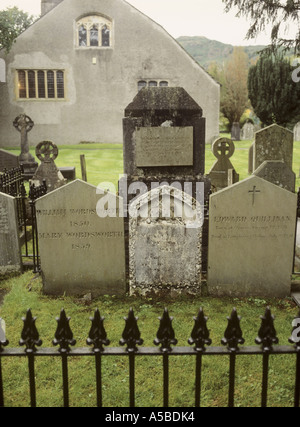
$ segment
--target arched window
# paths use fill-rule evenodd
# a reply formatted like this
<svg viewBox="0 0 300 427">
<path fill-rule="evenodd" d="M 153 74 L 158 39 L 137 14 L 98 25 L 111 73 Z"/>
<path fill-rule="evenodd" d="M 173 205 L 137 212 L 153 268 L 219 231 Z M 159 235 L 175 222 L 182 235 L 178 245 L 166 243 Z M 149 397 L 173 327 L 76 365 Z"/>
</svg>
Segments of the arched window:
<svg viewBox="0 0 300 427">
<path fill-rule="evenodd" d="M 160 81 L 159 86 L 162 87 L 168 87 L 169 85 L 167 81 Z"/>
<path fill-rule="evenodd" d="M 109 19 L 99 15 L 93 15 L 84 17 L 77 21 L 76 26 L 76 36 L 77 40 L 76 43 L 77 47 L 110 47 L 112 44 L 111 35 L 112 37 L 112 23 Z"/>
<path fill-rule="evenodd" d="M 139 92 L 142 88 L 147 87 L 147 82 L 143 80 L 142 80 L 138 82 L 138 90 Z"/>
</svg>

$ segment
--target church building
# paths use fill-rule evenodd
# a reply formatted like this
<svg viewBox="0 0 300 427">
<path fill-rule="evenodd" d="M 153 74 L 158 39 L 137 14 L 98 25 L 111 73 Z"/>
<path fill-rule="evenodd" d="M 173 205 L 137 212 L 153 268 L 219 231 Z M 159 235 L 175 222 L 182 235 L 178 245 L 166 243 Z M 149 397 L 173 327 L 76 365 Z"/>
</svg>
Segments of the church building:
<svg viewBox="0 0 300 427">
<path fill-rule="evenodd" d="M 207 143 L 219 135 L 219 120 L 220 86 L 162 27 L 124 0 L 41 0 L 41 17 L 17 38 L 9 54 L 0 50 L 0 147 L 19 146 L 19 136 L 13 125 L 14 119 L 23 112 L 33 120 L 34 126 L 29 136 L 30 144 L 35 145 L 44 140 L 50 140 L 59 145 L 87 142 L 123 143 L 122 124 L 125 109 L 142 87 L 183 87 L 203 110 L 203 115 L 206 119 L 206 137 Z"/>
</svg>

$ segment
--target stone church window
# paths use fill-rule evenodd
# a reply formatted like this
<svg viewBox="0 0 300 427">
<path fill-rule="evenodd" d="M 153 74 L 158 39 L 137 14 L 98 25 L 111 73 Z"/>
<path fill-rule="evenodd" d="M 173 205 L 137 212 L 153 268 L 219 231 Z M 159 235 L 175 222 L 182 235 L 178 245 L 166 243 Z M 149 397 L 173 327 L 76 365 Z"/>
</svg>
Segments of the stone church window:
<svg viewBox="0 0 300 427">
<path fill-rule="evenodd" d="M 77 47 L 110 47 L 112 44 L 112 23 L 109 19 L 99 15 L 91 15 L 80 19 L 76 24 L 77 28 L 77 41 L 76 43 Z"/>
<path fill-rule="evenodd" d="M 65 95 L 65 75 L 63 70 L 17 70 L 17 76 L 18 98 L 21 99 L 64 99 Z"/>
<path fill-rule="evenodd" d="M 165 80 L 160 80 L 162 81 L 156 80 L 152 80 L 142 80 L 138 81 L 138 91 L 139 91 L 145 87 L 167 87 L 169 86 L 169 82 Z"/>
</svg>

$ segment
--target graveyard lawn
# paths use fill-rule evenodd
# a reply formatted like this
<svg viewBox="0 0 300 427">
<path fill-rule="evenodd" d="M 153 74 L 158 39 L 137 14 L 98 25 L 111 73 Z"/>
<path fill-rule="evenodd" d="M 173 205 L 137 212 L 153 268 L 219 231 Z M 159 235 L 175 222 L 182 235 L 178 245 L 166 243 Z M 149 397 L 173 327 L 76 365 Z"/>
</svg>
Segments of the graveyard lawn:
<svg viewBox="0 0 300 427">
<path fill-rule="evenodd" d="M 123 149 L 122 144 L 83 143 L 78 145 L 58 146 L 59 150 L 59 154 L 55 162 L 58 167 L 76 166 L 76 177 L 81 179 L 80 155 L 85 154 L 87 170 L 87 179 L 90 184 L 97 185 L 103 182 L 112 182 L 117 190 L 119 175 L 123 174 Z M 248 175 L 248 150 L 253 141 L 241 141 L 235 143 L 235 152 L 230 159 L 235 169 L 240 175 L 240 180 L 245 179 Z M 299 175 L 300 163 L 300 140 L 294 143 L 293 171 L 296 173 L 296 189 L 300 188 L 300 179 Z M 216 160 L 212 152 L 210 145 L 206 145 L 206 157 L 205 168 L 207 174 Z M 15 154 L 19 154 L 20 148 L 4 148 Z M 31 146 L 30 152 L 35 156 L 35 149 Z M 230 138 L 230 134 L 221 134 L 222 137 Z"/>
<path fill-rule="evenodd" d="M 186 346 L 194 324 L 193 318 L 201 306 L 209 318 L 208 325 L 213 346 L 219 346 L 227 325 L 227 318 L 235 306 L 242 319 L 241 323 L 246 345 L 253 345 L 261 323 L 260 316 L 264 314 L 266 308 L 269 304 L 275 317 L 275 325 L 281 345 L 287 345 L 292 328 L 292 321 L 299 311 L 290 299 L 279 300 L 214 298 L 205 297 L 190 298 L 186 297 L 154 299 L 126 297 L 103 297 L 90 301 L 68 297 L 49 298 L 43 295 L 41 279 L 28 272 L 21 276 L 0 282 L 0 286 L 7 291 L 0 313 L 6 324 L 6 336 L 10 342 L 9 347 L 18 347 L 23 325 L 21 318 L 25 316 L 27 309 L 31 308 L 33 316 L 37 316 L 36 325 L 43 343 L 42 347 L 53 347 L 52 343 L 57 324 L 56 319 L 63 307 L 71 319 L 70 325 L 77 343 L 75 347 L 86 347 L 86 341 L 91 325 L 90 318 L 98 307 L 105 319 L 104 324 L 112 347 L 118 347 L 125 325 L 124 319 L 131 306 L 139 319 L 138 324 L 145 347 L 152 347 L 159 325 L 158 317 L 162 316 L 165 306 L 169 309 L 170 315 L 174 317 L 173 325 L 179 346 Z M 162 357 L 136 357 L 136 406 L 141 407 L 145 406 L 162 407 Z M 95 362 L 93 357 L 70 357 L 69 371 L 70 389 L 70 405 L 74 407 L 92 407 L 96 405 Z M 229 360 L 227 357 L 214 356 L 204 357 L 202 376 L 202 406 L 222 407 L 227 405 Z M 127 357 L 113 357 L 103 358 L 103 404 L 107 407 L 129 407 L 128 387 L 129 375 Z M 235 405 L 255 407 L 260 405 L 262 373 L 262 358 L 258 356 L 245 356 L 237 358 Z M 278 356 L 270 358 L 269 396 L 269 407 L 293 406 L 295 363 L 295 356 Z M 57 358 L 44 357 L 36 359 L 37 406 L 48 407 L 62 406 L 61 360 Z M 194 377 L 195 357 L 182 356 L 171 359 L 170 370 L 170 407 L 194 407 Z M 11 407 L 29 406 L 28 366 L 26 358 L 2 358 L 5 405 Z"/>
</svg>

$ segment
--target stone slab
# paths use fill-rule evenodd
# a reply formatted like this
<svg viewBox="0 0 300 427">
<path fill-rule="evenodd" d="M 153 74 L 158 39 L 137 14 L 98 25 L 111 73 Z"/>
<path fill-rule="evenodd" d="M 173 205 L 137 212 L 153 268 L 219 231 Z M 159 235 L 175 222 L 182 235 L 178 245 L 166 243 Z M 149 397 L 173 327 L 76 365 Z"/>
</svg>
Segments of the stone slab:
<svg viewBox="0 0 300 427">
<path fill-rule="evenodd" d="M 16 199 L 6 194 L 0 193 L 0 275 L 3 275 L 13 273 L 19 273 L 23 272 L 21 253 L 17 215 Z"/>
<path fill-rule="evenodd" d="M 208 285 L 208 292 L 213 295 L 279 297 L 290 296 L 291 288 L 291 276 L 293 268 L 297 200 L 297 195 L 290 192 L 253 175 L 241 182 L 212 195 L 210 201 L 209 224 Z"/>
<path fill-rule="evenodd" d="M 14 154 L 4 150 L 0 149 L 0 172 L 4 172 L 5 169 L 8 170 L 19 167 L 19 163 L 18 156 L 14 155 Z"/>
<path fill-rule="evenodd" d="M 177 166 L 193 166 L 193 127 L 149 127 L 137 129 L 135 133 L 136 145 L 136 163 L 137 167 Z"/>
<path fill-rule="evenodd" d="M 76 180 L 54 191 L 39 199 L 36 204 L 39 243 L 44 292 L 48 294 L 84 294 L 91 293 L 95 295 L 122 295 L 126 293 L 125 270 L 124 220 L 119 214 L 119 205 L 122 209 L 122 200 L 118 197 L 111 193 L 97 194 L 97 188 L 80 180 Z M 104 213 L 112 216 L 115 210 L 116 216 L 112 217 L 108 216 L 104 217 Z"/>
</svg>

